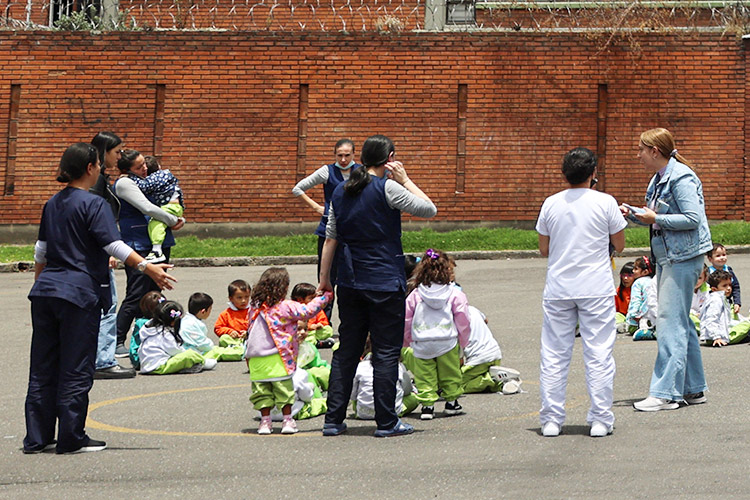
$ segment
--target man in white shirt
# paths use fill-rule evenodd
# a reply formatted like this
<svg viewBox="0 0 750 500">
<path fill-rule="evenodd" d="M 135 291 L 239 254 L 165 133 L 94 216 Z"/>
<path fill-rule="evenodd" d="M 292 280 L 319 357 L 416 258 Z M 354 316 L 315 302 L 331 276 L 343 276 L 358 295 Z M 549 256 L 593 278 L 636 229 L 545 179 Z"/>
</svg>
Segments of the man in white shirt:
<svg viewBox="0 0 750 500">
<path fill-rule="evenodd" d="M 615 365 L 612 353 L 616 335 L 615 324 L 614 284 L 610 254 L 610 246 L 620 253 L 625 246 L 624 229 L 627 224 L 612 196 L 591 189 L 596 182 L 596 155 L 586 148 L 575 148 L 565 155 L 562 172 L 570 188 L 549 197 L 543 203 L 536 227 L 541 255 L 549 257 L 543 300 L 543 324 L 541 338 L 540 388 L 542 403 L 540 418 L 543 436 L 558 436 L 565 419 L 565 394 L 577 323 L 583 344 L 586 377 L 591 404 L 587 417 L 592 438 L 611 434 L 614 422 L 612 408 Z"/>
</svg>

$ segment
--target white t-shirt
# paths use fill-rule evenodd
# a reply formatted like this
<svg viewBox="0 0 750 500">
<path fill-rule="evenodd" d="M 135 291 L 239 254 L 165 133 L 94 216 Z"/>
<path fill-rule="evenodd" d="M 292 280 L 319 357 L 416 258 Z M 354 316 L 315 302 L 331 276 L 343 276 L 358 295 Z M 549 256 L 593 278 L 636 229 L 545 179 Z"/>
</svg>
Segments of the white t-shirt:
<svg viewBox="0 0 750 500">
<path fill-rule="evenodd" d="M 565 190 L 547 198 L 542 206 L 536 227 L 537 233 L 550 238 L 547 272 L 543 298 L 547 300 L 559 300 L 613 296 L 615 292 L 609 249 L 610 236 L 624 229 L 627 224 L 618 207 L 616 200 L 610 195 L 586 188 L 577 188 Z"/>
</svg>

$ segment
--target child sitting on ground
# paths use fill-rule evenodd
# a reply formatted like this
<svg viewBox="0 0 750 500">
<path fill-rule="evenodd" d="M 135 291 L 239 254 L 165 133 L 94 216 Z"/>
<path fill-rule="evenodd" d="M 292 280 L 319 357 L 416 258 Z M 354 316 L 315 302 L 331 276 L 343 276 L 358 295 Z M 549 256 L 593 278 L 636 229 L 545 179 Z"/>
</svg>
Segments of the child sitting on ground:
<svg viewBox="0 0 750 500">
<path fill-rule="evenodd" d="M 250 303 L 249 329 L 245 355 L 247 359 L 251 383 L 251 394 L 250 399 L 255 409 L 261 412 L 261 420 L 257 434 L 272 434 L 271 409 L 275 406 L 281 408 L 283 416 L 282 434 L 292 434 L 298 431 L 291 414 L 295 396 L 292 376 L 296 368 L 299 345 L 299 339 L 297 333 L 298 321 L 308 320 L 318 314 L 332 298 L 332 293 L 328 292 L 305 305 L 285 298 L 289 287 L 289 275 L 285 268 L 272 267 L 263 272 L 258 282 L 253 288 Z"/>
<path fill-rule="evenodd" d="M 421 420 L 431 420 L 434 415 L 434 405 L 438 398 L 438 391 L 442 389 L 442 396 L 445 400 L 445 414 L 450 416 L 464 412 L 457 398 L 462 394 L 462 377 L 460 365 L 460 349 L 468 344 L 471 330 L 466 296 L 459 288 L 453 285 L 455 261 L 444 252 L 428 249 L 415 270 L 414 276 L 417 287 L 406 299 L 404 346 L 412 346 L 415 382 L 418 392 L 418 399 L 422 407 Z"/>
<path fill-rule="evenodd" d="M 375 407 L 373 386 L 374 380 L 374 374 L 371 359 L 371 343 L 368 335 L 362 359 L 357 367 L 350 399 L 356 418 L 366 420 L 373 420 L 375 416 Z M 396 388 L 395 408 L 398 415 L 402 417 L 414 411 L 419 404 L 412 382 L 411 375 L 402 362 L 399 362 L 399 373 Z"/>
<path fill-rule="evenodd" d="M 186 349 L 182 346 L 183 341 L 179 333 L 181 319 L 184 313 L 182 308 L 177 302 L 166 300 L 158 305 L 153 314 L 153 318 L 141 328 L 140 335 L 142 342 L 138 351 L 141 365 L 140 372 L 146 374 L 196 373 L 201 371 L 213 369 L 216 365 L 216 359 L 208 359 L 191 349 Z"/>
<path fill-rule="evenodd" d="M 330 348 L 333 344 L 332 338 L 333 330 L 327 316 L 323 310 L 317 316 L 307 322 L 308 335 L 306 340 L 313 343 L 317 347 L 325 347 Z M 313 284 L 303 282 L 294 286 L 291 293 L 291 300 L 306 304 L 313 300 L 316 295 L 316 288 Z"/>
<path fill-rule="evenodd" d="M 620 283 L 616 291 L 615 300 L 615 305 L 616 309 L 615 320 L 618 333 L 627 333 L 627 325 L 625 319 L 630 302 L 631 296 L 632 285 L 635 279 L 633 276 L 634 262 L 626 262 L 622 267 L 620 271 Z"/>
<path fill-rule="evenodd" d="M 634 340 L 651 340 L 656 339 L 655 325 L 657 313 L 657 297 L 656 284 L 654 278 L 654 269 L 647 255 L 635 260 L 633 271 L 634 282 L 631 288 L 631 297 L 625 321 L 628 326 L 628 333 L 634 333 Z"/>
<path fill-rule="evenodd" d="M 487 320 L 483 313 L 473 306 L 468 306 L 471 328 L 471 334 L 467 345 L 464 349 L 464 362 L 461 368 L 462 378 L 462 388 L 464 393 L 496 392 L 515 393 L 520 390 L 520 374 L 516 370 L 500 367 L 502 355 L 501 350 L 491 331 L 487 325 Z M 502 390 L 507 383 L 507 390 Z M 513 379 L 514 383 L 508 383 Z"/>
<path fill-rule="evenodd" d="M 726 249 L 722 244 L 714 243 L 711 251 L 707 252 L 707 257 L 710 263 L 708 267 L 708 273 L 709 275 L 716 270 L 723 270 L 730 273 L 732 280 L 732 288 L 730 300 L 732 307 L 732 311 L 735 315 L 739 313 L 741 306 L 741 294 L 739 281 L 731 267 L 726 264 L 727 260 L 727 253 Z"/>
<path fill-rule="evenodd" d="M 750 322 L 746 320 L 733 320 L 732 305 L 728 302 L 732 292 L 732 275 L 727 271 L 720 269 L 709 274 L 708 281 L 711 291 L 702 308 L 700 319 L 700 340 L 714 347 L 721 347 L 726 345 L 739 343 L 746 338 L 750 329 Z"/>
<path fill-rule="evenodd" d="M 149 320 L 153 318 L 153 314 L 157 306 L 167 299 L 159 292 L 155 291 L 149 291 L 141 299 L 139 303 L 140 310 L 145 316 L 141 318 L 136 318 L 132 335 L 131 336 L 129 347 L 129 356 L 132 365 L 135 370 L 140 370 L 140 359 L 138 354 L 138 350 L 141 344 L 140 330 Z"/>
<path fill-rule="evenodd" d="M 134 181 L 149 200 L 166 212 L 181 218 L 184 212 L 183 194 L 178 181 L 168 169 L 162 169 L 155 156 L 145 156 L 148 176 L 142 179 L 133 176 Z M 146 258 L 149 262 L 156 263 L 165 261 L 166 259 L 162 252 L 162 245 L 166 236 L 167 225 L 151 217 L 148 226 L 148 234 L 153 248 Z"/>
<path fill-rule="evenodd" d="M 180 335 L 183 340 L 183 348 L 191 349 L 201 354 L 205 357 L 222 361 L 241 361 L 245 348 L 241 345 L 232 345 L 225 347 L 216 346 L 208 336 L 208 330 L 203 321 L 209 317 L 212 310 L 213 300 L 207 293 L 197 292 L 191 295 L 188 302 L 188 313 L 181 319 L 180 328 Z"/>
<path fill-rule="evenodd" d="M 324 414 L 327 410 L 327 402 L 314 378 L 304 369 L 297 367 L 292 376 L 292 383 L 294 391 L 295 400 L 291 408 L 291 416 L 295 419 L 299 420 L 312 418 Z M 275 422 L 283 421 L 284 415 L 275 407 L 273 407 L 270 414 L 271 420 Z M 261 419 L 263 415 L 259 412 Z"/>
<path fill-rule="evenodd" d="M 710 292 L 710 287 L 707 282 L 708 274 L 708 267 L 704 264 L 695 286 L 690 312 L 690 317 L 696 327 L 697 333 L 700 336 L 700 316 L 703 305 L 707 299 Z"/>
<path fill-rule="evenodd" d="M 238 345 L 242 346 L 247 335 L 248 323 L 248 314 L 251 291 L 250 285 L 244 280 L 239 279 L 232 282 L 228 285 L 228 308 L 220 314 L 215 323 L 214 328 L 214 332 L 219 338 L 219 346 L 224 347 L 232 345 Z"/>
</svg>

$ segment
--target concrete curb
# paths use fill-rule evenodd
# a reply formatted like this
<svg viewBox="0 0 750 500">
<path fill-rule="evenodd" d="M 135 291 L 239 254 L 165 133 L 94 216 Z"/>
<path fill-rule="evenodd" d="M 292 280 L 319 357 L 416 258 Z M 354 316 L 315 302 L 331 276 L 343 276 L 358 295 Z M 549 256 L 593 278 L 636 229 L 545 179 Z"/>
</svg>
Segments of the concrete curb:
<svg viewBox="0 0 750 500">
<path fill-rule="evenodd" d="M 275 256 L 183 258 L 174 259 L 172 263 L 178 267 L 228 267 L 251 266 L 274 266 L 312 264 L 317 264 L 317 256 L 312 255 L 308 256 Z M 502 251 L 464 251 L 450 252 L 456 260 L 491 260 L 541 258 L 537 250 L 506 250 Z M 33 262 L 24 261 L 0 264 L 0 272 L 23 272 L 33 270 Z M 637 257 L 650 254 L 650 248 L 627 248 L 617 257 Z M 726 248 L 730 254 L 750 254 L 750 245 L 731 245 Z"/>
</svg>

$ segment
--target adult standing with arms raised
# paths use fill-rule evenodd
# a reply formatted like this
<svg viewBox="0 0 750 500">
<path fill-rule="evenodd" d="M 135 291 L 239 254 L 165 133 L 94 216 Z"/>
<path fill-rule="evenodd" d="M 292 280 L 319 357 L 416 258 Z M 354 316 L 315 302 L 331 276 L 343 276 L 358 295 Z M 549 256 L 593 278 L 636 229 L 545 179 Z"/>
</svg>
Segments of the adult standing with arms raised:
<svg viewBox="0 0 750 500">
<path fill-rule="evenodd" d="M 337 186 L 332 195 L 321 262 L 319 291 L 331 291 L 330 270 L 336 248 L 340 246 L 337 277 L 340 346 L 333 356 L 323 434 L 331 437 L 346 431 L 344 421 L 357 365 L 363 352 L 368 333 L 371 339 L 374 380 L 375 419 L 377 424 L 376 437 L 397 436 L 413 432 L 413 427 L 400 421 L 395 408 L 396 385 L 398 377 L 398 361 L 403 341 L 405 314 L 405 288 L 404 259 L 401 241 L 401 211 L 420 217 L 432 217 L 438 212 L 431 200 L 409 178 L 402 164 L 394 160 L 395 150 L 392 140 L 382 135 L 376 135 L 366 139 L 361 152 L 362 167 L 353 171 L 348 181 Z"/>
<path fill-rule="evenodd" d="M 703 265 L 705 253 L 713 248 L 706 215 L 701 181 L 683 157 L 678 154 L 671 132 L 661 127 L 642 132 L 638 146 L 638 158 L 648 171 L 655 172 L 646 191 L 646 208 L 636 209 L 622 205 L 619 209 L 631 220 L 650 225 L 651 250 L 656 262 L 658 309 L 656 324 L 658 351 L 650 385 L 649 397 L 633 404 L 636 409 L 642 411 L 655 411 L 676 409 L 683 400 L 688 404 L 698 404 L 707 401 L 704 392 L 707 388 L 698 338 L 689 315 L 694 287 Z"/>
<path fill-rule="evenodd" d="M 117 295 L 114 271 L 117 261 L 114 257 L 110 257 L 109 262 L 110 287 L 112 304 L 108 310 L 103 311 L 101 316 L 94 379 L 118 379 L 135 377 L 137 372 L 132 368 L 124 368 L 115 360 L 116 338 L 116 321 Z M 90 143 L 97 149 L 101 168 L 99 177 L 90 192 L 102 197 L 111 208 L 115 221 L 119 219 L 120 203 L 113 190 L 111 184 L 110 175 L 116 171 L 122 148 L 122 140 L 115 133 L 103 131 L 96 134 Z"/>
<path fill-rule="evenodd" d="M 562 174 L 571 187 L 545 199 L 536 225 L 541 255 L 549 257 L 543 296 L 543 322 L 541 338 L 540 386 L 541 400 L 540 420 L 544 437 L 558 436 L 566 417 L 565 398 L 568 374 L 578 323 L 583 346 L 586 379 L 590 402 L 587 418 L 591 437 L 603 437 L 613 432 L 614 416 L 612 411 L 615 368 L 613 349 L 616 338 L 614 288 L 610 255 L 610 244 L 617 251 L 622 251 L 625 244 L 624 230 L 627 224 L 620 214 L 616 200 L 611 196 L 591 189 L 595 183 L 597 161 L 593 151 L 579 147 L 568 152 L 563 159 Z"/>
<path fill-rule="evenodd" d="M 354 161 L 355 145 L 350 139 L 341 139 L 335 144 L 334 151 L 336 159 L 334 163 L 322 166 L 313 173 L 297 183 L 291 192 L 322 217 L 315 233 L 318 237 L 318 275 L 320 274 L 322 250 L 324 244 L 331 197 L 336 186 L 348 180 L 352 171 L 362 166 Z M 323 184 L 324 194 L 324 205 L 321 205 L 307 195 L 306 191 L 319 184 Z M 332 318 L 333 301 L 326 305 L 324 311 L 330 322 Z M 331 267 L 330 280 L 332 284 L 336 284 L 336 268 L 335 264 Z"/>
<path fill-rule="evenodd" d="M 151 250 L 152 245 L 148 235 L 148 217 L 153 217 L 169 226 L 163 245 L 163 253 L 168 263 L 171 249 L 176 244 L 171 231 L 180 229 L 184 224 L 185 220 L 168 213 L 150 202 L 135 183 L 133 178 L 146 178 L 147 168 L 144 156 L 134 149 L 123 150 L 117 164 L 121 174 L 115 183 L 115 192 L 121 204 L 119 225 L 122 239 L 144 258 Z M 126 295 L 117 314 L 117 340 L 116 357 L 124 357 L 128 355 L 128 350 L 124 343 L 134 319 L 140 313 L 139 302 L 148 291 L 159 291 L 161 287 L 148 276 L 134 269 L 126 268 Z"/>
<path fill-rule="evenodd" d="M 109 310 L 111 297 L 108 272 L 108 255 L 116 256 L 130 266 L 137 266 L 162 288 L 171 288 L 170 281 L 176 281 L 164 271 L 171 266 L 150 264 L 120 240 L 113 215 L 102 198 L 87 192 L 99 178 L 100 166 L 96 148 L 90 144 L 78 143 L 68 148 L 62 156 L 57 180 L 68 185 L 44 205 L 35 252 L 35 281 L 30 293 L 33 334 L 31 348 L 29 382 L 25 405 L 26 435 L 23 441 L 23 453 L 32 454 L 55 448 L 57 453 L 74 453 L 104 450 L 106 443 L 88 438 L 84 429 L 88 406 L 88 393 L 92 387 L 101 310 Z M 55 438 L 56 422 L 58 427 L 57 442 Z"/>
</svg>

